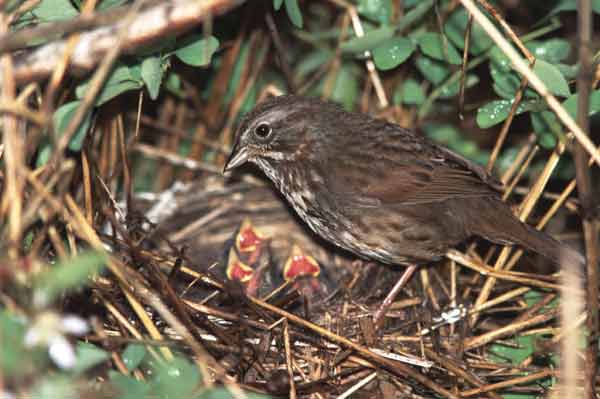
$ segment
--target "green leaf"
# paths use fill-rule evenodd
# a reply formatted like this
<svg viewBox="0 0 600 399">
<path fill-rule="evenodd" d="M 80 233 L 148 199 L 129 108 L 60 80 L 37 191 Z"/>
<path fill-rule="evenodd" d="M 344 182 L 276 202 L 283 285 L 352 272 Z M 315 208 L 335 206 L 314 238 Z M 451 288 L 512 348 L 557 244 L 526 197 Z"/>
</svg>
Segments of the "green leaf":
<svg viewBox="0 0 600 399">
<path fill-rule="evenodd" d="M 52 153 L 52 147 L 53 149 L 51 142 L 48 140 L 44 140 L 39 146 L 38 155 L 36 159 L 36 168 L 38 168 L 46 164 L 49 160 Z"/>
<path fill-rule="evenodd" d="M 396 28 L 398 32 L 402 32 L 408 27 L 412 25 L 416 22 L 420 20 L 425 16 L 428 15 L 434 3 L 434 0 L 417 0 L 414 8 L 407 12 L 397 24 Z M 404 5 L 407 9 L 410 8 L 409 1 L 405 0 Z"/>
<path fill-rule="evenodd" d="M 156 56 L 152 56 L 145 59 L 144 60 L 141 65 L 141 77 L 145 84 L 152 100 L 156 100 L 160 92 L 160 88 L 164 72 L 161 57 Z"/>
<path fill-rule="evenodd" d="M 184 93 L 182 89 L 181 79 L 179 75 L 171 71 L 167 76 L 164 86 L 167 90 L 179 97 L 182 98 L 184 97 Z"/>
<path fill-rule="evenodd" d="M 64 376 L 53 376 L 51 377 L 47 377 L 39 381 L 33 388 L 30 394 L 32 398 L 41 399 L 72 398 L 76 398 L 79 397 L 76 386 L 71 379 Z"/>
<path fill-rule="evenodd" d="M 550 133 L 543 133 L 545 134 L 537 135 L 538 140 L 537 141 L 540 146 L 545 149 L 549 150 L 554 149 L 557 143 L 557 139 L 556 136 Z"/>
<path fill-rule="evenodd" d="M 407 79 L 396 91 L 394 94 L 394 104 L 398 105 L 401 103 L 412 105 L 420 105 L 424 103 L 425 99 L 425 94 L 422 87 L 416 80 L 412 79 Z"/>
<path fill-rule="evenodd" d="M 104 350 L 92 344 L 84 342 L 78 341 L 76 349 L 76 362 L 74 367 L 71 371 L 76 374 L 80 374 L 105 361 L 109 358 L 108 353 Z"/>
<path fill-rule="evenodd" d="M 557 14 L 564 11 L 573 11 L 577 10 L 577 0 L 560 0 L 548 14 L 546 18 Z M 592 0 L 592 8 L 593 12 L 600 14 L 600 0 Z"/>
<path fill-rule="evenodd" d="M 27 11 L 22 14 L 18 19 L 11 24 L 11 30 L 16 31 L 30 26 L 39 24 L 38 18 L 34 15 L 32 11 Z M 34 43 L 39 42 L 43 43 L 47 41 L 47 39 L 34 39 L 30 41 L 29 40 L 28 44 L 32 42 Z"/>
<path fill-rule="evenodd" d="M 100 1 L 97 7 L 97 10 L 100 11 L 108 10 L 109 9 L 118 7 L 123 5 L 126 4 L 127 0 L 103 0 L 101 1 Z"/>
<path fill-rule="evenodd" d="M 530 290 L 523 295 L 523 299 L 524 299 L 526 304 L 528 307 L 532 307 L 541 301 L 544 297 L 544 293 L 536 290 Z M 556 306 L 556 303 L 553 305 Z"/>
<path fill-rule="evenodd" d="M 497 68 L 503 71 L 512 71 L 512 63 L 510 60 L 499 47 L 496 46 L 492 48 L 489 54 L 490 60 L 494 65 Z"/>
<path fill-rule="evenodd" d="M 451 42 L 459 49 L 464 49 L 464 41 L 465 33 L 468 23 L 468 13 L 464 8 L 460 8 L 451 14 L 444 26 L 444 31 Z M 493 42 L 485 32 L 481 26 L 474 22 L 471 27 L 470 42 L 469 52 L 474 55 L 478 55 L 490 48 L 493 44 Z"/>
<path fill-rule="evenodd" d="M 565 78 L 555 66 L 539 58 L 535 63 L 533 70 L 536 75 L 540 78 L 552 94 L 563 97 L 567 97 L 571 94 L 570 91 L 569 86 Z"/>
<path fill-rule="evenodd" d="M 494 48 L 489 55 L 492 61 L 490 64 L 490 73 L 494 81 L 494 90 L 498 95 L 507 99 L 513 98 L 520 85 L 520 77 L 512 70 L 512 66 L 509 60 L 498 48 Z M 545 84 L 551 93 L 558 96 L 566 97 L 570 95 L 570 91 L 569 86 L 565 78 L 557 67 L 541 59 L 537 59 L 533 71 Z M 526 97 L 537 97 L 537 94 L 531 89 L 526 89 L 525 94 Z"/>
<path fill-rule="evenodd" d="M 243 115 L 250 112 L 255 106 L 258 98 L 258 87 L 257 85 L 253 85 L 250 89 L 240 107 L 240 115 Z"/>
<path fill-rule="evenodd" d="M 104 88 L 98 97 L 96 101 L 96 106 L 100 106 L 111 100 L 119 95 L 128 91 L 139 89 L 142 87 L 142 83 L 133 81 L 125 81 L 120 83 L 104 87 Z"/>
<path fill-rule="evenodd" d="M 170 362 L 157 364 L 154 365 L 156 377 L 152 382 L 152 392 L 156 397 L 175 398 L 184 398 L 191 397 L 192 392 L 196 389 L 200 381 L 200 375 L 196 366 L 190 363 L 186 360 L 178 357 Z"/>
<path fill-rule="evenodd" d="M 143 58 L 160 54 L 163 55 L 163 62 L 166 63 L 174 50 L 176 49 L 183 39 L 180 38 L 179 41 L 175 34 L 171 33 L 162 37 L 160 41 L 156 41 L 143 45 L 136 47 L 135 53 L 138 57 Z M 136 64 L 137 67 L 141 64 Z"/>
<path fill-rule="evenodd" d="M 135 80 L 131 73 L 131 69 L 129 66 L 122 64 L 118 64 L 113 70 L 109 76 L 106 80 L 105 85 L 108 86 L 120 83 L 124 81 Z M 77 90 L 77 97 L 84 97 L 80 95 L 84 88 L 78 87 Z"/>
<path fill-rule="evenodd" d="M 99 272 L 106 261 L 105 255 L 99 252 L 90 251 L 82 253 L 75 257 L 64 261 L 53 266 L 41 273 L 38 277 L 36 283 L 36 289 L 34 295 L 34 302 L 38 304 L 46 304 L 52 301 L 59 295 L 65 291 L 71 289 L 81 286 L 85 283 L 89 275 Z"/>
<path fill-rule="evenodd" d="M 461 135 L 455 126 L 447 124 L 437 124 L 433 123 L 431 124 L 427 124 L 424 128 L 427 137 L 435 141 L 435 142 L 442 143 L 446 145 L 449 145 L 456 142 L 462 140 Z"/>
<path fill-rule="evenodd" d="M 23 342 L 23 338 L 25 334 L 25 328 L 24 319 L 16 316 L 10 313 L 6 310 L 0 310 L 0 337 L 2 337 L 0 341 L 0 368 L 5 376 L 12 376 L 20 373 L 23 374 L 25 358 L 24 354 L 25 350 Z"/>
<path fill-rule="evenodd" d="M 529 335 L 525 336 L 517 336 L 514 340 L 516 345 L 511 345 L 509 346 L 501 344 L 492 344 L 490 350 L 493 360 L 505 363 L 507 360 L 516 365 L 520 363 L 532 354 L 536 349 L 535 343 L 538 338 L 536 335 Z"/>
<path fill-rule="evenodd" d="M 520 80 L 518 76 L 514 72 L 497 67 L 495 63 L 490 63 L 490 74 L 494 82 L 493 87 L 494 91 L 501 97 L 506 99 L 510 99 L 514 98 L 517 91 L 520 86 Z"/>
<path fill-rule="evenodd" d="M 62 136 L 62 135 L 73 118 L 81 102 L 79 101 L 73 101 L 64 104 L 56 110 L 53 116 L 53 121 L 55 130 L 58 136 Z M 68 144 L 68 148 L 73 151 L 80 151 L 87 133 L 91 124 L 91 112 L 88 112 L 80 125 Z M 38 162 L 46 162 L 48 159 L 39 159 Z M 47 148 L 51 153 L 51 145 Z"/>
<path fill-rule="evenodd" d="M 562 134 L 562 126 L 559 120 L 553 112 L 546 110 L 539 112 L 531 112 L 531 118 L 532 126 L 534 131 L 539 134 L 542 134 L 550 132 L 557 136 Z"/>
<path fill-rule="evenodd" d="M 382 24 L 386 24 L 390 22 L 393 10 L 391 0 L 359 0 L 357 10 L 359 14 L 375 22 Z"/>
<path fill-rule="evenodd" d="M 476 162 L 481 164 L 485 163 L 489 155 L 486 151 L 481 150 L 475 141 L 464 138 L 455 126 L 448 124 L 444 124 L 428 123 L 423 126 L 426 136 L 437 142 L 444 144 L 452 150 Z"/>
<path fill-rule="evenodd" d="M 69 0 L 41 0 L 38 4 L 32 11 L 33 14 L 43 22 L 53 22 L 67 20 L 71 19 L 79 15 L 79 13 Z"/>
<path fill-rule="evenodd" d="M 298 0 L 284 0 L 285 8 L 289 18 L 296 27 L 301 28 L 303 27 L 303 18 L 300 9 L 298 5 Z"/>
<path fill-rule="evenodd" d="M 137 368 L 144 358 L 146 354 L 146 350 L 143 345 L 135 344 L 129 344 L 125 350 L 122 355 L 123 361 L 128 370 L 132 371 Z"/>
<path fill-rule="evenodd" d="M 304 77 L 310 73 L 315 71 L 334 57 L 334 53 L 328 50 L 324 49 L 317 48 L 313 51 L 308 53 L 301 58 L 295 67 L 295 72 L 298 77 Z M 230 87 L 233 91 L 238 86 L 234 86 L 231 83 Z"/>
<path fill-rule="evenodd" d="M 549 132 L 555 132 L 561 134 L 562 128 L 560 122 L 553 112 L 545 110 L 547 111 L 535 112 L 530 113 L 531 121 L 534 132 L 541 134 Z"/>
<path fill-rule="evenodd" d="M 519 89 L 521 80 L 515 71 L 507 70 L 497 67 L 496 63 L 490 63 L 490 73 L 494 81 L 493 88 L 497 95 L 506 99 L 513 99 L 515 96 L 518 89 Z M 533 90 L 527 87 L 526 86 L 524 93 L 525 98 L 538 99 L 539 95 Z"/>
<path fill-rule="evenodd" d="M 443 85 L 440 91 L 439 98 L 444 99 L 451 98 L 455 96 L 459 93 L 460 89 L 460 80 L 456 80 L 448 84 Z M 466 88 L 470 88 L 474 86 L 479 83 L 479 76 L 472 74 L 468 74 L 466 80 L 465 84 Z"/>
<path fill-rule="evenodd" d="M 179 48 L 175 51 L 175 55 L 182 61 L 187 64 L 193 66 L 205 66 L 209 64 L 214 53 L 219 48 L 219 40 L 213 36 L 205 38 L 201 35 L 192 35 L 186 40 L 184 42 L 183 46 Z"/>
<path fill-rule="evenodd" d="M 546 149 L 551 149 L 555 147 L 557 142 L 557 137 L 562 136 L 562 126 L 554 113 L 550 111 L 542 111 L 540 112 L 532 112 L 530 115 L 533 129 L 537 136 L 539 145 Z"/>
<path fill-rule="evenodd" d="M 439 85 L 441 83 L 446 79 L 450 72 L 447 66 L 426 56 L 420 56 L 415 59 L 415 64 L 417 68 L 425 78 L 429 81 L 435 86 Z"/>
<path fill-rule="evenodd" d="M 359 89 L 358 84 L 359 80 L 354 65 L 344 65 L 339 69 L 331 96 L 331 100 L 342 104 L 346 110 L 351 110 L 357 101 Z"/>
<path fill-rule="evenodd" d="M 578 64 L 574 65 L 570 65 L 561 63 L 554 63 L 556 67 L 565 78 L 570 80 L 576 78 L 579 70 L 579 66 Z"/>
<path fill-rule="evenodd" d="M 482 128 L 488 128 L 504 121 L 508 116 L 512 107 L 513 100 L 494 100 L 479 108 L 477 112 L 476 120 L 479 127 Z M 537 102 L 521 102 L 517 108 L 516 113 L 517 115 L 533 109 L 538 106 Z"/>
<path fill-rule="evenodd" d="M 444 61 L 457 65 L 461 64 L 462 60 L 461 56 L 453 45 L 449 42 L 444 42 L 443 38 L 440 34 L 432 32 L 427 32 L 419 36 L 418 42 L 421 49 L 424 54 L 437 60 Z"/>
<path fill-rule="evenodd" d="M 396 67 L 408 59 L 415 49 L 415 47 L 411 40 L 403 37 L 394 37 L 386 41 L 373 50 L 373 59 L 378 69 L 383 70 L 389 70 Z"/>
<path fill-rule="evenodd" d="M 105 82 L 103 87 L 96 99 L 95 106 L 99 106 L 105 103 L 126 91 L 138 89 L 142 87 L 142 82 L 133 77 L 130 67 L 121 64 L 116 67 Z M 76 89 L 76 96 L 80 99 L 84 97 L 89 86 L 89 78 L 87 81 L 79 85 Z"/>
<path fill-rule="evenodd" d="M 565 97 L 570 96 L 570 90 L 567 82 L 565 78 L 561 73 L 558 68 L 542 59 L 537 59 L 534 66 L 533 71 L 544 83 L 552 94 Z M 512 64 L 508 58 L 496 47 L 490 52 L 490 58 L 493 64 L 491 67 L 491 72 L 498 74 L 501 72 L 508 72 L 512 71 Z M 494 77 L 494 79 L 499 85 L 502 96 L 507 96 L 510 91 L 507 86 L 502 87 L 502 83 L 497 80 L 498 76 Z M 520 81 L 520 77 L 516 79 Z M 516 86 L 518 88 L 518 82 Z M 516 87 L 514 91 L 516 92 Z"/>
<path fill-rule="evenodd" d="M 247 40 L 242 45 L 236 61 L 231 74 L 228 85 L 223 101 L 225 104 L 229 104 L 234 97 L 239 87 L 239 83 L 242 75 L 242 73 L 247 65 L 247 61 L 249 54 L 250 46 Z"/>
<path fill-rule="evenodd" d="M 150 383 L 139 381 L 133 378 L 111 370 L 109 372 L 109 376 L 111 383 L 117 388 L 119 395 L 115 398 L 122 399 L 129 399 L 148 398 L 148 395 L 152 387 Z"/>
<path fill-rule="evenodd" d="M 274 9 L 278 11 L 281 7 L 282 3 L 283 5 L 283 0 L 273 0 L 273 5 Z"/>
<path fill-rule="evenodd" d="M 366 32 L 362 37 L 356 37 L 345 42 L 340 45 L 340 49 L 344 52 L 358 53 L 373 49 L 394 36 L 395 29 L 389 25 Z"/>
<path fill-rule="evenodd" d="M 531 112 L 531 121 L 534 132 L 537 134 L 539 144 L 545 148 L 550 149 L 555 147 L 558 137 L 562 136 L 564 128 L 554 113 L 550 111 Z M 576 117 L 578 99 L 579 95 L 575 94 L 566 99 L 562 104 L 569 114 L 574 118 Z M 592 115 L 600 111 L 600 90 L 596 90 L 590 94 L 589 115 Z"/>
<path fill-rule="evenodd" d="M 600 90 L 596 90 L 590 93 L 589 104 L 589 111 L 588 115 L 592 115 L 600 111 Z M 574 94 L 564 101 L 562 105 L 563 105 L 572 118 L 576 118 L 578 102 L 578 94 Z"/>
<path fill-rule="evenodd" d="M 571 46 L 569 42 L 563 39 L 556 38 L 543 41 L 532 41 L 527 43 L 526 46 L 537 59 L 541 59 L 553 64 L 565 60 L 571 54 Z"/>
</svg>

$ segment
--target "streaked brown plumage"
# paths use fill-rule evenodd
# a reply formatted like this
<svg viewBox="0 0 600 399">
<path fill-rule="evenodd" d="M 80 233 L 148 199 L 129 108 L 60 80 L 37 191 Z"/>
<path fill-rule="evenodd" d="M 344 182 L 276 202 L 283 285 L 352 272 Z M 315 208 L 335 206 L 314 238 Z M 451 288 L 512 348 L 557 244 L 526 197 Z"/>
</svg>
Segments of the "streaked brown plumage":
<svg viewBox="0 0 600 399">
<path fill-rule="evenodd" d="M 563 255 L 571 262 L 583 263 L 582 257 L 576 251 L 519 221 L 499 196 L 500 183 L 479 166 L 451 151 L 397 125 L 364 114 L 347 112 L 335 104 L 310 98 L 288 95 L 266 100 L 245 116 L 238 129 L 235 146 L 224 170 L 231 170 L 248 161 L 257 165 L 274 183 L 299 215 L 313 231 L 327 240 L 361 257 L 389 264 L 413 264 L 440 259 L 449 248 L 472 236 L 479 236 L 500 244 L 515 244 L 537 252 L 556 263 Z"/>
</svg>

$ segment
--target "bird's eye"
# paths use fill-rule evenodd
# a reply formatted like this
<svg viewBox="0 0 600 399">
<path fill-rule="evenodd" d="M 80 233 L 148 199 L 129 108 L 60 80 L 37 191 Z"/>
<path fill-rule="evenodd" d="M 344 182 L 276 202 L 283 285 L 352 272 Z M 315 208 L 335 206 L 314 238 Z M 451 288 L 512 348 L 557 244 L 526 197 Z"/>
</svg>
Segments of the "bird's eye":
<svg viewBox="0 0 600 399">
<path fill-rule="evenodd" d="M 256 136 L 262 139 L 266 138 L 271 134 L 272 130 L 269 124 L 263 122 L 257 125 L 254 132 Z"/>
</svg>

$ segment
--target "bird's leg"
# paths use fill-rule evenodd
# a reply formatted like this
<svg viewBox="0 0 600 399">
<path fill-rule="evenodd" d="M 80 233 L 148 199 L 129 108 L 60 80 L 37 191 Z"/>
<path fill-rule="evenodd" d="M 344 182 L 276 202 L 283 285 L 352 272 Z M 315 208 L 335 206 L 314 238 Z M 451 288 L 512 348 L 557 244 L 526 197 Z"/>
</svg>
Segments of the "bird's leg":
<svg viewBox="0 0 600 399">
<path fill-rule="evenodd" d="M 417 265 L 409 265 L 406 269 L 402 275 L 388 294 L 380 306 L 375 313 L 373 319 L 373 323 L 375 331 L 376 331 L 380 328 L 383 321 L 385 315 L 395 299 L 401 290 L 409 280 L 417 268 Z"/>
</svg>

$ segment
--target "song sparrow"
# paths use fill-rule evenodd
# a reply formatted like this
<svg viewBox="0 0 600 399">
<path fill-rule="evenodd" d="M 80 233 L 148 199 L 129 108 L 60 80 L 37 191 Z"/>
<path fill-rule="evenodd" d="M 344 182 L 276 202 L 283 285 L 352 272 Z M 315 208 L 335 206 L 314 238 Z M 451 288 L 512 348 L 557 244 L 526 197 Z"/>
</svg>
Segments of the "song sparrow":
<svg viewBox="0 0 600 399">
<path fill-rule="evenodd" d="M 395 124 L 363 114 L 347 112 L 336 104 L 298 96 L 286 95 L 266 100 L 245 116 L 238 129 L 235 145 L 224 170 L 229 171 L 249 161 L 257 165 L 274 183 L 299 215 L 315 233 L 342 248 L 364 258 L 388 264 L 412 265 L 440 259 L 449 248 L 474 235 L 499 244 L 516 244 L 539 253 L 555 263 L 561 258 L 581 264 L 583 260 L 580 254 L 549 236 L 519 221 L 499 196 L 501 184 L 482 168 L 450 150 Z"/>
</svg>

